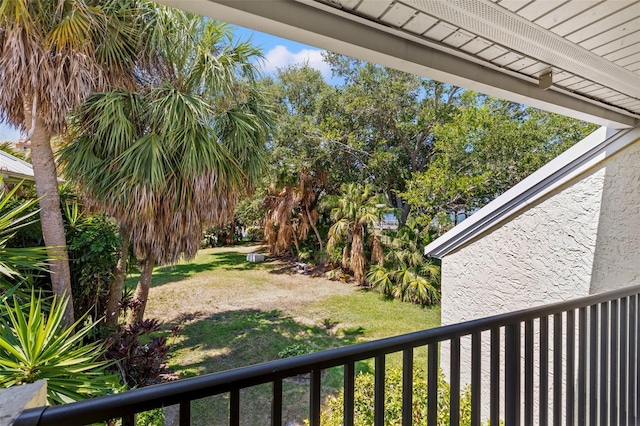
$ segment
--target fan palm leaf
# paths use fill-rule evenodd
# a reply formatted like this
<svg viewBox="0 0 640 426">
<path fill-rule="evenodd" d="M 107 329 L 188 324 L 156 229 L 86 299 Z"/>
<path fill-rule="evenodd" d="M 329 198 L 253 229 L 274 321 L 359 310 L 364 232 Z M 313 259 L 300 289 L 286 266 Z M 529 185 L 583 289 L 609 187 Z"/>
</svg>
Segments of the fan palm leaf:
<svg viewBox="0 0 640 426">
<path fill-rule="evenodd" d="M 252 60 L 259 52 L 246 43 L 226 43 L 233 38 L 227 25 L 190 16 L 179 29 L 166 35 L 172 41 L 162 47 L 157 73 L 136 92 L 122 90 L 92 94 L 73 114 L 69 141 L 60 151 L 60 160 L 66 175 L 78 183 L 94 204 L 119 220 L 122 227 L 129 231 L 134 252 L 145 262 L 145 274 L 151 274 L 154 263 L 165 264 L 195 256 L 202 238 L 202 228 L 214 225 L 223 225 L 231 221 L 238 194 L 258 177 L 263 165 L 264 144 L 271 120 L 269 108 L 259 87 L 251 80 Z M 141 276 L 137 296 L 146 302 L 150 276 Z M 143 303 L 137 314 L 141 317 L 145 307 Z"/>
</svg>

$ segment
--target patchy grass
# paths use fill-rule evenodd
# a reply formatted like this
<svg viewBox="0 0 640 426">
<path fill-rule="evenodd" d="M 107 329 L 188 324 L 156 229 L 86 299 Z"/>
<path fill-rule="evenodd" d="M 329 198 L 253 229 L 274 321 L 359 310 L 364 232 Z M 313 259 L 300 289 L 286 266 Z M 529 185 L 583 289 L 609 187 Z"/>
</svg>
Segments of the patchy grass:
<svg viewBox="0 0 640 426">
<path fill-rule="evenodd" d="M 182 329 L 173 344 L 169 366 L 183 378 L 222 371 L 277 359 L 283 354 L 297 354 L 308 350 L 317 351 L 439 326 L 440 308 L 424 308 L 384 298 L 377 293 L 363 290 L 353 285 L 297 274 L 286 265 L 276 261 L 257 263 L 246 262 L 246 253 L 258 251 L 257 245 L 202 250 L 194 260 L 170 267 L 158 268 L 154 271 L 153 282 L 146 316 L 162 319 L 167 329 L 178 324 Z M 241 396 L 241 420 L 244 425 L 269 424 L 271 385 L 264 385 L 242 391 Z M 304 377 L 285 381 L 283 417 L 287 425 L 301 424 L 308 415 L 308 382 Z M 193 402 L 192 425 L 227 425 L 228 395 L 221 395 Z M 323 395 L 327 396 L 336 391 L 342 384 L 342 372 L 339 368 L 328 371 L 323 377 Z M 371 370 L 374 363 L 368 361 L 357 364 L 358 371 Z M 424 351 L 417 351 L 417 363 L 427 359 Z M 400 363 L 400 357 L 390 357 L 389 365 Z M 131 277 L 128 285 L 134 285 L 136 277 Z"/>
</svg>

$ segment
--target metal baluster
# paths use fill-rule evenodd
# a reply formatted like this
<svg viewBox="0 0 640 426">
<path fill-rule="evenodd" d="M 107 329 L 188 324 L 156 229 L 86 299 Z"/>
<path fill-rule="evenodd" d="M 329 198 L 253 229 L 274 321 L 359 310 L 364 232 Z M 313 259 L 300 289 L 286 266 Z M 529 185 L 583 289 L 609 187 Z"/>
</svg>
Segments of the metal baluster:
<svg viewBox="0 0 640 426">
<path fill-rule="evenodd" d="M 345 364 L 344 369 L 344 426 L 353 426 L 354 422 L 354 388 L 355 366 L 356 365 L 352 362 Z"/>
<path fill-rule="evenodd" d="M 587 315 L 586 308 L 579 308 L 579 328 L 578 332 L 579 336 L 578 359 L 578 408 L 577 425 L 585 425 L 587 420 L 586 387 L 587 353 Z"/>
<path fill-rule="evenodd" d="M 460 337 L 451 338 L 450 367 L 450 413 L 450 426 L 459 426 L 460 418 L 460 341 Z"/>
<path fill-rule="evenodd" d="M 597 305 L 590 306 L 589 325 L 590 329 L 589 346 L 589 424 L 592 426 L 597 426 L 597 382 L 598 360 L 598 353 L 597 349 L 598 341 L 598 307 Z"/>
<path fill-rule="evenodd" d="M 567 333 L 566 380 L 566 398 L 565 402 L 566 406 L 566 426 L 575 425 L 575 346 L 576 342 L 575 337 L 575 310 L 571 310 L 567 312 L 566 322 L 567 326 Z"/>
<path fill-rule="evenodd" d="M 437 426 L 438 402 L 438 363 L 439 355 L 438 342 L 428 344 L 428 408 L 427 415 L 428 417 L 427 426 Z"/>
<path fill-rule="evenodd" d="M 272 405 L 271 409 L 272 411 L 271 420 L 272 426 L 281 426 L 282 422 L 282 412 L 283 396 L 282 392 L 283 390 L 283 386 L 282 379 L 277 379 L 273 381 L 272 390 Z"/>
<path fill-rule="evenodd" d="M 618 425 L 618 378 L 619 380 L 618 369 L 618 300 L 611 300 L 611 329 L 609 338 L 611 351 L 610 354 L 610 377 L 609 381 L 610 385 L 610 398 L 609 402 L 610 412 L 610 425 Z M 607 342 L 606 340 L 602 339 L 602 345 L 606 346 Z"/>
<path fill-rule="evenodd" d="M 548 324 L 548 317 L 540 317 L 539 323 L 540 329 L 540 349 L 539 357 L 540 361 L 539 376 L 540 389 L 539 402 L 539 426 L 547 426 L 548 422 L 548 394 L 549 390 L 548 375 L 549 359 L 548 361 L 549 351 Z"/>
<path fill-rule="evenodd" d="M 554 328 L 554 352 L 553 356 L 554 360 L 553 373 L 553 421 L 554 425 L 560 425 L 562 416 L 562 372 L 563 352 L 562 348 L 563 342 L 563 330 L 562 321 L 563 317 L 562 313 L 558 313 L 553 316 Z"/>
<path fill-rule="evenodd" d="M 374 426 L 384 426 L 385 412 L 385 372 L 385 355 L 380 355 L 375 357 L 375 378 L 374 401 Z"/>
<path fill-rule="evenodd" d="M 413 348 L 403 350 L 403 374 L 402 421 L 402 426 L 411 426 L 413 421 Z"/>
<path fill-rule="evenodd" d="M 609 395 L 608 390 L 608 351 L 609 349 L 607 343 L 609 340 L 608 329 L 609 331 L 609 314 L 608 305 L 606 302 L 600 304 L 600 327 L 601 333 L 600 356 L 600 393 L 599 397 L 600 415 L 600 425 L 607 425 L 608 411 L 608 403 L 607 403 Z"/>
<path fill-rule="evenodd" d="M 627 381 L 628 367 L 627 358 L 628 352 L 627 345 L 628 341 L 627 326 L 628 315 L 627 306 L 627 298 L 621 298 L 619 306 L 619 379 L 619 417 L 621 425 L 627 418 Z"/>
<path fill-rule="evenodd" d="M 179 425 L 182 426 L 190 426 L 191 414 L 191 401 L 184 401 L 180 403 L 179 410 Z"/>
<path fill-rule="evenodd" d="M 492 328 L 490 334 L 490 424 L 499 424 L 500 412 L 500 339 L 500 328 Z"/>
<path fill-rule="evenodd" d="M 520 323 L 507 325 L 505 328 L 505 391 L 505 423 L 510 425 L 517 426 L 520 424 L 520 379 L 521 375 L 520 360 Z"/>
<path fill-rule="evenodd" d="M 239 426 L 240 420 L 239 409 L 240 411 L 240 393 L 239 389 L 234 389 L 230 391 L 229 417 L 229 422 L 230 426 Z"/>
<path fill-rule="evenodd" d="M 472 336 L 471 373 L 471 426 L 480 426 L 481 422 L 481 332 L 474 332 Z"/>
<path fill-rule="evenodd" d="M 321 370 L 317 369 L 311 370 L 310 391 L 310 426 L 320 426 L 320 417 L 321 395 Z"/>
</svg>

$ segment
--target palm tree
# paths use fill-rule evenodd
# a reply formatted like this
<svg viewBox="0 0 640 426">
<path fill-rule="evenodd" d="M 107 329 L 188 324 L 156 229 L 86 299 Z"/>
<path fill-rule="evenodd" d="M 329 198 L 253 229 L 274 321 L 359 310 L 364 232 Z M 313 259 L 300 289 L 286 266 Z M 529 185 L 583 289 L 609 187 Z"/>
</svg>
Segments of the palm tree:
<svg viewBox="0 0 640 426">
<path fill-rule="evenodd" d="M 143 318 L 154 265 L 172 263 L 195 256 L 206 226 L 225 224 L 232 220 L 235 203 L 242 189 L 257 179 L 263 167 L 263 152 L 270 119 L 270 110 L 261 90 L 255 82 L 256 74 L 253 62 L 261 53 L 247 42 L 235 42 L 227 25 L 190 16 L 167 34 L 169 41 L 153 74 L 147 75 L 138 91 L 115 91 L 92 94 L 73 114 L 70 142 L 60 150 L 60 159 L 66 176 L 76 181 L 97 206 L 116 218 L 127 232 L 136 255 L 144 265 L 134 297 L 142 302 L 128 319 L 132 322 Z"/>
<path fill-rule="evenodd" d="M 135 63 L 153 65 L 152 47 L 161 39 L 157 25 L 160 7 L 135 0 L 109 0 L 101 2 L 86 0 L 17 1 L 0 0 L 0 117 L 0 122 L 6 122 L 21 129 L 31 141 L 31 155 L 40 207 L 43 237 L 48 249 L 52 285 L 55 294 L 71 298 L 70 276 L 64 229 L 57 186 L 58 182 L 51 142 L 52 137 L 65 133 L 67 113 L 83 101 L 90 92 L 113 86 L 129 87 L 139 76 L 133 70 Z M 66 303 L 65 324 L 73 323 L 73 303 Z"/>
<path fill-rule="evenodd" d="M 336 202 L 337 207 L 333 209 L 331 215 L 334 222 L 329 231 L 328 247 L 331 248 L 336 246 L 346 239 L 346 243 L 343 250 L 343 264 L 348 257 L 349 268 L 353 271 L 355 281 L 360 285 L 364 285 L 367 266 L 364 247 L 365 236 L 368 228 L 374 226 L 388 209 L 381 194 L 376 193 L 374 187 L 369 184 L 363 185 L 353 183 L 341 185 L 342 194 Z"/>
<path fill-rule="evenodd" d="M 294 183 L 291 177 L 281 177 L 278 182 L 281 189 L 272 184 L 268 187 L 264 202 L 268 210 L 265 222 L 265 238 L 271 254 L 276 255 L 281 255 L 292 252 L 291 247 L 292 243 L 296 248 L 299 254 L 299 242 L 307 239 L 310 229 L 314 231 L 319 247 L 319 251 L 323 251 L 324 246 L 322 237 L 317 227 L 317 223 L 320 217 L 317 207 L 320 196 L 324 190 L 328 179 L 328 172 L 321 170 L 303 170 L 298 173 L 298 181 Z"/>
<path fill-rule="evenodd" d="M 368 281 L 381 292 L 392 296 L 403 301 L 427 305 L 435 304 L 440 301 L 439 283 L 440 279 L 440 267 L 430 260 L 425 259 L 422 253 L 422 247 L 427 244 L 421 238 L 421 232 L 415 221 L 410 219 L 405 226 L 397 230 L 396 234 L 392 237 L 382 236 L 381 241 L 387 248 L 388 252 L 383 261 L 371 267 L 367 276 Z"/>
</svg>

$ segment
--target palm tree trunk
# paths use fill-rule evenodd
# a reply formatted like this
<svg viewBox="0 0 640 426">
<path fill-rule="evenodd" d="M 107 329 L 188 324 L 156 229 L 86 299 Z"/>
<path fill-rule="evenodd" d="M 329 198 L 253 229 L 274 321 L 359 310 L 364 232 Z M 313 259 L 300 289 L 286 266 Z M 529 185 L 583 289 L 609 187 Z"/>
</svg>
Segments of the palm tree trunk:
<svg viewBox="0 0 640 426">
<path fill-rule="evenodd" d="M 107 303 L 106 316 L 106 324 L 114 327 L 117 323 L 119 309 L 118 305 L 122 298 L 124 284 L 127 268 L 128 253 L 130 242 L 130 232 L 121 224 L 120 229 L 121 242 L 119 259 L 114 268 L 113 278 L 112 279 L 109 286 L 109 298 Z"/>
<path fill-rule="evenodd" d="M 347 243 L 343 248 L 342 255 L 341 266 L 345 271 L 349 269 L 349 248 Z"/>
<path fill-rule="evenodd" d="M 51 134 L 46 128 L 42 120 L 37 117 L 31 138 L 31 156 L 37 192 L 39 200 L 41 224 L 44 241 L 47 247 L 49 259 L 49 267 L 53 291 L 60 299 L 65 297 L 69 299 L 64 316 L 66 326 L 72 325 L 74 321 L 73 300 L 70 281 L 70 273 L 66 243 L 65 229 L 63 223 L 58 190 L 58 182 L 53 152 L 50 144 Z M 30 121 L 30 112 L 26 118 Z"/>
<path fill-rule="evenodd" d="M 324 247 L 322 238 L 310 214 L 310 212 L 308 206 L 305 206 L 307 216 L 309 220 L 309 223 L 315 234 L 317 238 L 319 245 L 319 251 L 322 252 Z"/>
<path fill-rule="evenodd" d="M 130 325 L 143 320 L 151 282 L 153 269 L 155 265 L 155 256 L 148 253 L 143 263 L 143 269 L 138 282 L 134 295 L 134 300 L 138 300 L 141 302 L 139 306 L 131 311 L 127 323 Z"/>
<path fill-rule="evenodd" d="M 360 226 L 354 230 L 351 251 L 350 265 L 353 272 L 355 281 L 359 285 L 365 285 L 366 261 L 364 252 L 363 233 L 364 229 Z"/>
</svg>

